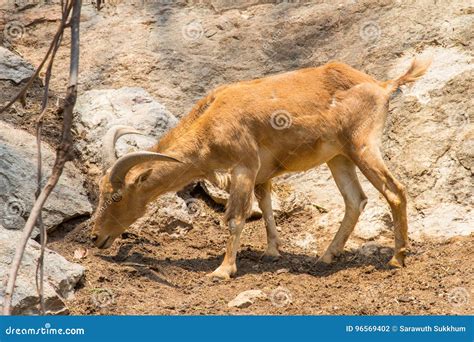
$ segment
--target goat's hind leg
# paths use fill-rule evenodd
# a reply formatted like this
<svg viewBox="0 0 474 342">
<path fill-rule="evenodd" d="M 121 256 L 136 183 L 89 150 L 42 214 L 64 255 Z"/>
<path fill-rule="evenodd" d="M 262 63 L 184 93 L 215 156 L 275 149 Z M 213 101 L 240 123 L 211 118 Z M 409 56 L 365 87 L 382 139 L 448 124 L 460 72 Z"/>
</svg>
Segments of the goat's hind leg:
<svg viewBox="0 0 474 342">
<path fill-rule="evenodd" d="M 359 148 L 355 147 L 351 152 L 351 158 L 367 178 L 381 194 L 385 197 L 391 208 L 394 223 L 395 243 L 395 248 L 394 255 L 388 264 L 393 267 L 401 267 L 405 265 L 406 250 L 408 245 L 408 236 L 407 211 L 406 191 L 404 186 L 390 173 L 383 160 L 378 146 L 369 143 Z"/>
<path fill-rule="evenodd" d="M 236 258 L 240 243 L 240 236 L 244 226 L 246 218 L 250 209 L 255 180 L 256 171 L 244 167 L 237 167 L 232 171 L 231 180 L 230 195 L 226 210 L 225 219 L 228 224 L 230 235 L 226 248 L 224 259 L 220 266 L 208 276 L 224 279 L 228 279 L 237 272 Z"/>
<path fill-rule="evenodd" d="M 344 246 L 353 230 L 366 203 L 367 198 L 363 191 L 358 179 L 354 163 L 344 156 L 340 155 L 328 161 L 328 165 L 338 188 L 343 196 L 345 204 L 345 213 L 339 229 L 331 243 L 324 254 L 320 257 L 319 261 L 326 263 L 331 263 L 334 257 L 339 255 L 343 250 Z"/>
<path fill-rule="evenodd" d="M 262 211 L 263 216 L 265 223 L 267 238 L 267 248 L 265 252 L 264 256 L 272 258 L 276 258 L 280 257 L 279 249 L 280 245 L 280 240 L 276 228 L 276 224 L 274 219 L 272 206 L 271 195 L 271 182 L 270 180 L 266 182 L 255 186 L 255 194 L 257 198 L 259 206 Z"/>
</svg>

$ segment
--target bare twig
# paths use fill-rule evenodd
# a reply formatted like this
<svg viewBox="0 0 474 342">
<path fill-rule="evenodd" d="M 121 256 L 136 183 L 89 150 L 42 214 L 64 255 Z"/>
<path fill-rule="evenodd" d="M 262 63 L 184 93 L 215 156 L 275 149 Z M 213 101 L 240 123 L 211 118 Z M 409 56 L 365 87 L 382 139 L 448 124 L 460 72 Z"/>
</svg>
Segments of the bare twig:
<svg viewBox="0 0 474 342">
<path fill-rule="evenodd" d="M 36 138 L 37 142 L 37 188 L 35 198 L 37 199 L 41 191 L 42 171 L 41 137 L 43 121 L 48 105 L 49 87 L 54 60 L 61 43 L 64 31 L 63 29 L 59 35 L 57 40 L 55 42 L 45 75 L 45 88 L 42 103 L 41 112 L 37 120 Z M 47 242 L 47 232 L 44 226 L 42 218 L 42 213 L 40 212 L 37 223 L 40 230 L 40 241 L 41 247 L 40 254 L 37 265 L 35 278 L 37 291 L 40 301 L 40 311 L 44 316 L 46 309 L 44 299 L 44 255 Z M 67 8 L 62 6 L 62 17 L 61 21 L 63 25 L 66 21 L 68 16 Z"/>
<path fill-rule="evenodd" d="M 60 144 L 57 150 L 56 158 L 51 175 L 35 202 L 23 230 L 21 240 L 17 247 L 9 274 L 4 297 L 4 304 L 3 313 L 8 316 L 11 312 L 11 303 L 16 279 L 26 245 L 37 220 L 44 204 L 57 183 L 62 173 L 65 164 L 68 159 L 70 149 L 72 142 L 71 128 L 73 115 L 73 109 L 76 102 L 79 58 L 79 35 L 80 13 L 82 4 L 81 0 L 72 0 L 69 9 L 72 5 L 71 30 L 71 48 L 70 65 L 69 82 L 67 90 L 63 113 L 63 119 L 62 136 Z M 61 34 L 57 33 L 53 41 L 58 41 Z M 48 54 L 49 56 L 55 45 L 51 44 Z M 40 67 L 45 63 L 46 59 L 44 59 Z M 60 27 L 64 28 L 63 21 Z"/>
</svg>

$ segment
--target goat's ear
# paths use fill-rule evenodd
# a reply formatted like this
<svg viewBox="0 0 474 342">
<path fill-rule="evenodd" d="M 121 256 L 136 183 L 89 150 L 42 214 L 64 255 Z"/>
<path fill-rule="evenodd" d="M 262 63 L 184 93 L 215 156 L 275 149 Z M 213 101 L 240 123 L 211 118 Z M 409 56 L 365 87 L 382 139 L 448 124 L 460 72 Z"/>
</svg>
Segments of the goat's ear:
<svg viewBox="0 0 474 342">
<path fill-rule="evenodd" d="M 153 170 L 154 169 L 147 169 L 147 170 L 143 172 L 135 179 L 134 184 L 134 185 L 138 185 L 142 183 L 148 179 L 151 174 Z"/>
</svg>

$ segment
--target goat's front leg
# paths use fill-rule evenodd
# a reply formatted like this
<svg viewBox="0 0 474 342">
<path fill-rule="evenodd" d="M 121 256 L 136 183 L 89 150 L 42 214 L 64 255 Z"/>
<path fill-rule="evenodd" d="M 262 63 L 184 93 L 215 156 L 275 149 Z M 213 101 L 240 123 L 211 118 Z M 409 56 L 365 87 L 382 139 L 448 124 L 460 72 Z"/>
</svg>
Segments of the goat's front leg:
<svg viewBox="0 0 474 342">
<path fill-rule="evenodd" d="M 263 217 L 265 222 L 267 237 L 267 248 L 264 255 L 270 257 L 275 258 L 280 257 L 279 249 L 280 245 L 280 239 L 279 239 L 273 214 L 272 204 L 271 197 L 271 189 L 272 185 L 270 180 L 266 182 L 255 186 L 255 194 L 257 198 L 259 206 L 262 211 Z"/>
<path fill-rule="evenodd" d="M 251 207 L 255 178 L 256 172 L 251 169 L 244 167 L 236 167 L 232 173 L 230 195 L 226 210 L 225 219 L 228 223 L 230 233 L 230 237 L 227 243 L 226 251 L 224 259 L 222 263 L 210 276 L 222 279 L 228 279 L 237 272 L 236 257 L 240 244 L 240 236 L 244 226 L 246 218 Z"/>
</svg>

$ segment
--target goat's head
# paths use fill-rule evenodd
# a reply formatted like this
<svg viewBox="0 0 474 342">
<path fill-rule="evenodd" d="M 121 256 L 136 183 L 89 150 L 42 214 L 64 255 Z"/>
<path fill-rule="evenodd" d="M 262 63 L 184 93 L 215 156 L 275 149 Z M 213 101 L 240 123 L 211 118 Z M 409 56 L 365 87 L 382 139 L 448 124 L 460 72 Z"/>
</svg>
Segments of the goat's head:
<svg viewBox="0 0 474 342">
<path fill-rule="evenodd" d="M 100 192 L 98 205 L 93 218 L 93 227 L 91 237 L 95 245 L 99 248 L 107 248 L 111 246 L 114 240 L 126 230 L 133 222 L 144 214 L 146 205 L 146 196 L 143 195 L 142 186 L 152 173 L 152 169 L 148 168 L 143 170 L 138 170 L 137 175 L 131 179 L 127 175 L 132 168 L 149 161 L 168 161 L 179 162 L 178 160 L 156 152 L 136 152 L 127 154 L 117 159 L 115 153 L 115 143 L 119 137 L 125 134 L 141 134 L 133 128 L 122 126 L 115 126 L 108 132 L 104 138 L 103 148 L 105 165 L 112 165 L 104 174 L 100 181 L 99 188 Z"/>
</svg>

